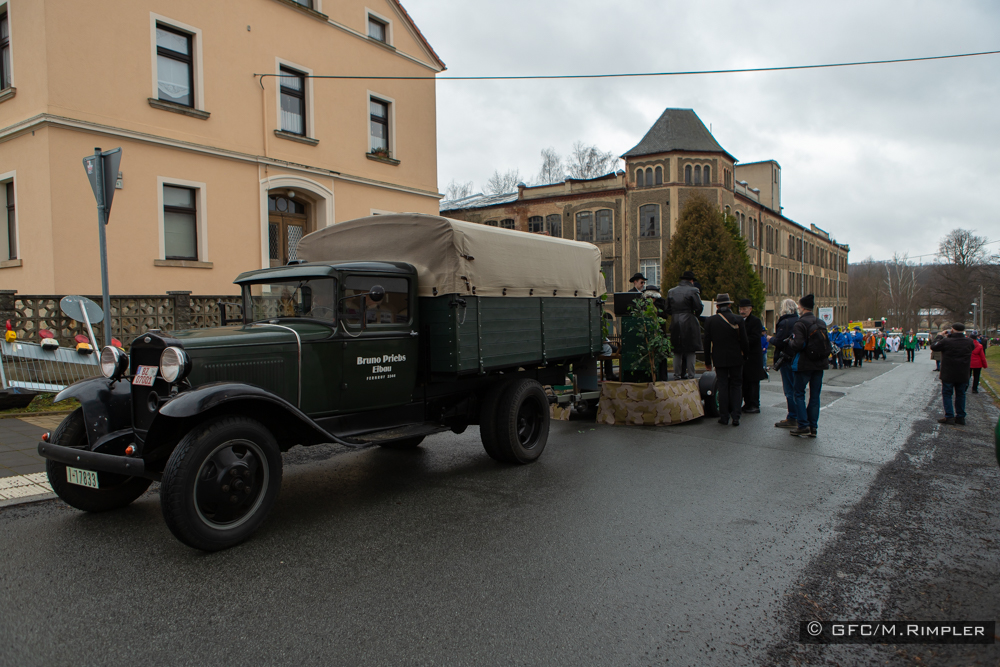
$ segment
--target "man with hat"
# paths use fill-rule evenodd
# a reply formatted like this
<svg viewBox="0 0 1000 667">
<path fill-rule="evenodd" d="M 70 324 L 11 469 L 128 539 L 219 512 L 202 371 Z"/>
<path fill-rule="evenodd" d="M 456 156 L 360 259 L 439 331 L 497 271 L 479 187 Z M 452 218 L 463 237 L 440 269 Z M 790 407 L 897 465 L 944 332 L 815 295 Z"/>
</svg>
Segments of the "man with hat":
<svg viewBox="0 0 1000 667">
<path fill-rule="evenodd" d="M 792 368 L 794 379 L 793 392 L 798 428 L 789 431 L 790 435 L 816 437 L 818 430 L 818 419 L 820 412 L 820 401 L 823 373 L 828 364 L 828 355 L 824 353 L 821 358 L 812 358 L 807 349 L 811 337 L 818 337 L 815 342 L 825 347 L 829 342 L 825 322 L 814 315 L 814 295 L 808 294 L 799 300 L 799 318 L 794 325 L 788 348 L 793 355 Z M 808 384 L 810 391 L 808 406 L 805 401 L 805 389 Z"/>
<path fill-rule="evenodd" d="M 747 359 L 749 345 L 744 318 L 729 309 L 733 302 L 726 293 L 719 293 L 716 298 L 717 313 L 706 320 L 705 327 L 705 362 L 707 370 L 712 370 L 714 361 L 717 378 L 717 387 L 720 417 L 719 423 L 725 425 L 729 423 L 731 417 L 733 426 L 739 426 L 741 413 L 742 391 L 742 377 Z M 761 368 L 759 360 L 756 368 Z"/>
<path fill-rule="evenodd" d="M 682 274 L 678 285 L 670 289 L 667 294 L 665 314 L 671 316 L 670 332 L 674 358 L 674 379 L 694 378 L 695 374 L 695 354 L 702 346 L 701 329 L 698 318 L 703 310 L 700 291 L 693 283 L 695 278 L 692 272 L 688 270 Z"/>
<path fill-rule="evenodd" d="M 976 346 L 974 341 L 966 337 L 964 324 L 955 322 L 945 336 L 937 338 L 929 347 L 932 351 L 941 353 L 940 376 L 945 416 L 939 419 L 939 423 L 953 425 L 965 425 L 965 403 L 971 370 L 971 358 Z"/>
<path fill-rule="evenodd" d="M 628 292 L 640 292 L 644 291 L 647 280 L 645 276 L 641 272 L 637 272 L 629 279 L 633 286 Z"/>
<path fill-rule="evenodd" d="M 853 344 L 852 347 L 854 358 L 854 367 L 862 367 L 862 362 L 865 355 L 865 339 L 860 327 L 855 325 L 852 337 Z"/>
<path fill-rule="evenodd" d="M 752 300 L 744 298 L 739 301 L 739 313 L 744 319 L 749 346 L 743 371 L 742 384 L 743 413 L 760 413 L 760 382 L 768 377 L 763 362 L 763 349 L 761 343 L 763 332 L 763 324 L 759 318 L 752 314 L 753 306 Z"/>
</svg>

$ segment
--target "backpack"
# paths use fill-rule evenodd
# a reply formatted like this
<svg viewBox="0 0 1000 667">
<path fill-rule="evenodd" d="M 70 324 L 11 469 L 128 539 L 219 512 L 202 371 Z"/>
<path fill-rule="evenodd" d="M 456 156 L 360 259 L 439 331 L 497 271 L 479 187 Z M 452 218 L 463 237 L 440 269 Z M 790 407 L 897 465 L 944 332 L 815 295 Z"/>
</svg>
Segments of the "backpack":
<svg viewBox="0 0 1000 667">
<path fill-rule="evenodd" d="M 826 333 L 826 327 L 818 321 L 809 327 L 807 335 L 807 339 L 804 349 L 804 353 L 807 359 L 814 362 L 819 362 L 828 358 L 832 352 L 832 345 Z"/>
</svg>

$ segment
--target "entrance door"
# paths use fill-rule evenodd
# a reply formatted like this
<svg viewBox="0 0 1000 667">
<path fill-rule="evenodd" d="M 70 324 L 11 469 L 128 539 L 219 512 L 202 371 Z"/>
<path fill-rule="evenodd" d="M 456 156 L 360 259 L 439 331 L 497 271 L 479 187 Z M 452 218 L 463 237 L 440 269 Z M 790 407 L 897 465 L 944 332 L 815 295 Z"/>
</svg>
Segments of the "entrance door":
<svg viewBox="0 0 1000 667">
<path fill-rule="evenodd" d="M 286 265 L 290 260 L 297 259 L 297 246 L 299 241 L 308 231 L 307 203 L 292 196 L 288 193 L 268 195 L 269 222 L 268 228 L 270 267 Z"/>
</svg>

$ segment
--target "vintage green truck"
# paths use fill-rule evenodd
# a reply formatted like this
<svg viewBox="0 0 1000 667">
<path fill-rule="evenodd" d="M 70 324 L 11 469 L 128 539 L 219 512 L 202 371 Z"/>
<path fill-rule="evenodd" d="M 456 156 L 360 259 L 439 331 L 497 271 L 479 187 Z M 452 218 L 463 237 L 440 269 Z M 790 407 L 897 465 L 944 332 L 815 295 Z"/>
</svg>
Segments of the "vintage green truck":
<svg viewBox="0 0 1000 667">
<path fill-rule="evenodd" d="M 355 447 L 376 443 L 390 448 L 416 448 L 427 435 L 478 424 L 485 452 L 499 462 L 521 464 L 535 461 L 545 448 L 549 427 L 549 402 L 542 385 L 563 383 L 570 364 L 589 369 L 601 348 L 600 251 L 593 245 L 417 214 L 369 217 L 337 224 L 304 236 L 297 248 L 300 259 L 285 266 L 246 272 L 234 281 L 242 288 L 243 321 L 218 328 L 168 332 L 151 330 L 132 341 L 128 354 L 109 346 L 100 353 L 103 377 L 80 382 L 62 391 L 55 400 L 75 397 L 82 405 L 38 445 L 53 490 L 70 505 L 85 511 L 110 510 L 128 505 L 158 479 L 163 516 L 174 536 L 192 547 L 210 551 L 234 546 L 252 535 L 275 504 L 282 476 L 282 452 L 293 446 L 334 443 Z"/>
</svg>

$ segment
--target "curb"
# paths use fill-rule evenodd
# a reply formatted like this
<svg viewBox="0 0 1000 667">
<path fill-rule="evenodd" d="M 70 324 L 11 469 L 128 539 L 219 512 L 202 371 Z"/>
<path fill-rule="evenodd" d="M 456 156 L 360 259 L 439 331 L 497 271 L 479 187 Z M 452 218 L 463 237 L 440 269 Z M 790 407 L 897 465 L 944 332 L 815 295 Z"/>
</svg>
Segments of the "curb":
<svg viewBox="0 0 1000 667">
<path fill-rule="evenodd" d="M 56 499 L 59 497 L 54 493 L 44 493 L 46 494 L 35 495 L 5 500 L 0 500 L 0 509 L 9 507 L 43 502 Z"/>
<path fill-rule="evenodd" d="M 74 410 L 62 410 L 60 411 L 45 411 L 31 412 L 9 413 L 0 414 L 0 419 L 4 419 L 9 418 L 18 419 L 26 417 L 34 417 L 58 415 L 66 415 L 71 414 Z"/>
</svg>

